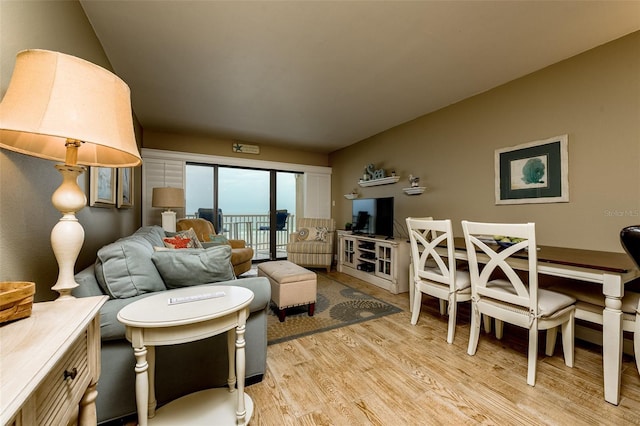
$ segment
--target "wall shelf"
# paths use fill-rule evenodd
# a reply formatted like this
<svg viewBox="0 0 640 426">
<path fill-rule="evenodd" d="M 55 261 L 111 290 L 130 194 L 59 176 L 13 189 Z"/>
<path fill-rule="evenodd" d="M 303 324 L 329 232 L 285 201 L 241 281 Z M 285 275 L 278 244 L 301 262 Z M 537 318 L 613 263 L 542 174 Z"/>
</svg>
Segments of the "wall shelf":
<svg viewBox="0 0 640 426">
<path fill-rule="evenodd" d="M 398 176 L 391 176 L 389 177 L 382 178 L 378 179 L 368 180 L 367 181 L 363 180 L 359 180 L 358 184 L 362 187 L 376 186 L 380 185 L 393 184 L 399 181 L 400 177 Z"/>
<path fill-rule="evenodd" d="M 406 188 L 403 188 L 403 191 L 408 195 L 418 195 L 423 193 L 426 189 L 426 187 L 410 187 Z"/>
</svg>

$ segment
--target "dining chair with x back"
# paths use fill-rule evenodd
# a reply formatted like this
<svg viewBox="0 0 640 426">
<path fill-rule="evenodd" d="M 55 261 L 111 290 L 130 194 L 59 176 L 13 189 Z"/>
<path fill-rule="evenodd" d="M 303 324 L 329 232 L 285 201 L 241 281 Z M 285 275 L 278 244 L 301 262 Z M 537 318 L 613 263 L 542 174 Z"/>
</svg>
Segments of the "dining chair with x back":
<svg viewBox="0 0 640 426">
<path fill-rule="evenodd" d="M 414 291 L 411 324 L 416 325 L 419 317 L 423 293 L 439 299 L 441 315 L 445 315 L 445 307 L 448 303 L 448 327 L 447 340 L 449 344 L 453 343 L 455 332 L 457 312 L 457 303 L 471 300 L 470 280 L 468 271 L 461 271 L 457 270 L 454 252 L 454 243 L 451 220 L 434 220 L 430 217 L 422 218 L 414 218 L 408 217 L 406 221 L 410 239 L 411 249 L 411 264 L 412 270 Z M 441 255 L 435 248 L 446 248 L 446 256 Z"/>
<path fill-rule="evenodd" d="M 575 299 L 570 296 L 538 288 L 537 259 L 535 227 L 534 223 L 514 224 L 486 223 L 462 221 L 471 278 L 472 300 L 471 328 L 468 349 L 468 355 L 475 355 L 478 345 L 481 314 L 527 329 L 529 335 L 527 384 L 535 386 L 538 348 L 538 330 L 549 330 L 548 334 L 554 342 L 557 326 L 561 327 L 565 365 L 572 368 L 574 361 L 574 329 Z M 515 259 L 516 262 L 527 262 L 525 282 L 508 262 L 520 250 L 528 250 L 527 259 Z M 514 243 L 506 247 L 496 244 L 493 235 L 509 236 Z M 546 352 L 548 356 L 553 349 L 548 345 Z M 505 278 L 495 278 L 498 271 Z"/>
</svg>

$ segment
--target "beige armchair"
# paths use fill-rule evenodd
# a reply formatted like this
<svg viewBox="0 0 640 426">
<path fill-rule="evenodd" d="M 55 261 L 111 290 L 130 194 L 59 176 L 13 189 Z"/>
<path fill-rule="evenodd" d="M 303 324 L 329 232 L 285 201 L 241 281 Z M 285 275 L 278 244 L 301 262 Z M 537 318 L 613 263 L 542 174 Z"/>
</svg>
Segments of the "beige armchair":
<svg viewBox="0 0 640 426">
<path fill-rule="evenodd" d="M 328 273 L 331 268 L 334 252 L 335 221 L 332 219 L 310 218 L 299 218 L 296 223 L 297 225 L 297 231 L 290 234 L 290 238 L 287 247 L 288 260 L 300 266 L 317 267 L 325 267 Z"/>
<path fill-rule="evenodd" d="M 251 270 L 252 260 L 255 251 L 250 247 L 246 247 L 246 242 L 243 240 L 228 240 L 232 248 L 231 262 L 236 276 Z M 214 226 L 210 221 L 200 218 L 195 219 L 179 219 L 176 224 L 176 231 L 183 231 L 193 228 L 199 240 L 204 243 L 210 242 L 210 235 L 216 234 Z"/>
</svg>

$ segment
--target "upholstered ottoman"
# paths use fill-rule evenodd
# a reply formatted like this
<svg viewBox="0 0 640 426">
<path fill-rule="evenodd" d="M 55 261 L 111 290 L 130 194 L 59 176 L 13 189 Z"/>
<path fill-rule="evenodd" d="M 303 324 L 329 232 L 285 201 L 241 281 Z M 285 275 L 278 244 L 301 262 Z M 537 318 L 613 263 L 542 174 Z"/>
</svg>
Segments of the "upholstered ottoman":
<svg viewBox="0 0 640 426">
<path fill-rule="evenodd" d="M 278 317 L 281 323 L 285 320 L 286 308 L 305 305 L 308 305 L 308 315 L 312 317 L 314 313 L 317 291 L 317 278 L 315 273 L 293 263 L 288 261 L 273 261 L 258 264 L 258 276 L 267 277 L 271 285 L 271 300 L 276 304 L 278 311 Z"/>
</svg>

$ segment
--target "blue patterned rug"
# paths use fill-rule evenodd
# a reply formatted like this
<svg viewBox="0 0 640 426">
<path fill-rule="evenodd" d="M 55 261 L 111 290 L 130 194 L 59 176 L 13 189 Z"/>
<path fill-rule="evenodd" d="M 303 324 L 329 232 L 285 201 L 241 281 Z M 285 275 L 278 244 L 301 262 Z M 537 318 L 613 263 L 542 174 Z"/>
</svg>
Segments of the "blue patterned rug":
<svg viewBox="0 0 640 426">
<path fill-rule="evenodd" d="M 402 312 L 400 308 L 375 298 L 335 280 L 321 273 L 317 273 L 317 298 L 314 316 L 309 317 L 307 307 L 288 308 L 285 321 L 280 323 L 272 308 L 269 312 L 267 328 L 268 340 L 269 345 L 283 342 L 293 339 L 381 317 L 387 315 Z"/>
</svg>

